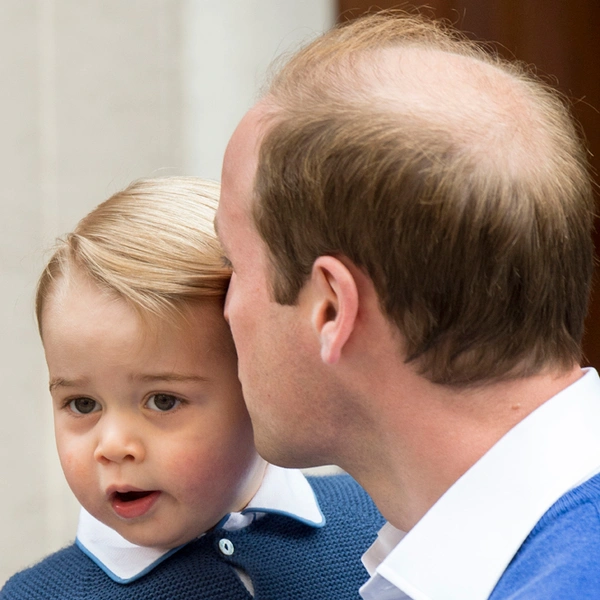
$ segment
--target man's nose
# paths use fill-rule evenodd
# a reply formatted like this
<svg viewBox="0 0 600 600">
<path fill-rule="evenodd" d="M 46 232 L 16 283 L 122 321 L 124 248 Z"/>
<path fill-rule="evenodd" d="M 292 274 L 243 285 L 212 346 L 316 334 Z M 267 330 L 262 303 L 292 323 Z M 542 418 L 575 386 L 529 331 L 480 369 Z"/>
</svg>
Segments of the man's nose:
<svg viewBox="0 0 600 600">
<path fill-rule="evenodd" d="M 115 463 L 119 464 L 127 461 L 140 462 L 144 460 L 145 456 L 145 448 L 140 431 L 130 419 L 124 418 L 114 414 L 113 417 L 103 416 L 103 421 L 100 425 L 99 439 L 94 454 L 94 459 L 103 464 Z"/>
</svg>

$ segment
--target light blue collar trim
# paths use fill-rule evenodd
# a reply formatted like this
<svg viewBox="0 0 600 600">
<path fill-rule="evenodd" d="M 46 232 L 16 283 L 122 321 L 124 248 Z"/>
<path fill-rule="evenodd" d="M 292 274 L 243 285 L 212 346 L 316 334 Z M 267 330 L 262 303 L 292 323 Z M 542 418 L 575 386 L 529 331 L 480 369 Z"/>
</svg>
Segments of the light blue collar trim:
<svg viewBox="0 0 600 600">
<path fill-rule="evenodd" d="M 82 509 L 77 537 L 75 543 L 80 549 L 85 554 L 103 570 L 113 581 L 123 584 L 130 583 L 142 577 L 175 553 L 185 545 L 165 551 L 137 546 L 128 542 L 115 531 L 97 520 Z M 82 527 L 82 521 L 87 519 L 91 521 L 84 526 L 85 532 L 82 532 L 85 540 L 87 534 L 98 534 L 93 538 L 89 537 L 86 542 L 93 550 L 86 547 L 79 537 Z"/>
<path fill-rule="evenodd" d="M 301 471 L 293 469 L 285 469 L 268 464 L 262 484 L 253 498 L 241 512 L 227 514 L 216 527 L 232 531 L 241 529 L 268 513 L 283 515 L 313 527 L 324 527 L 325 520 L 312 488 Z M 77 546 L 101 568 L 113 581 L 123 584 L 130 583 L 142 577 L 179 550 L 182 546 L 168 550 L 163 550 L 138 546 L 127 541 L 114 530 L 97 520 L 82 508 L 80 515 L 76 541 Z"/>
</svg>

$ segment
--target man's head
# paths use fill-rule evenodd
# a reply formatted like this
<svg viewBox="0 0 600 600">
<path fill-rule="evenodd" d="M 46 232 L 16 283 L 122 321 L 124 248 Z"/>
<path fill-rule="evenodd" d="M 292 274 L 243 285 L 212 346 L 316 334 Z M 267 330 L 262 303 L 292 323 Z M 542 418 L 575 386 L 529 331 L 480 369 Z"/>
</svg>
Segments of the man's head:
<svg viewBox="0 0 600 600">
<path fill-rule="evenodd" d="M 266 244 L 272 268 L 271 286 L 276 301 L 293 305 L 319 255 L 345 256 L 373 280 L 384 312 L 401 333 L 406 355 L 430 381 L 457 386 L 533 374 L 547 368 L 568 368 L 578 361 L 592 267 L 592 197 L 585 155 L 568 112 L 559 96 L 517 64 L 507 63 L 439 25 L 419 18 L 374 16 L 327 33 L 292 58 L 274 80 L 263 102 L 267 108 L 255 179 L 252 211 L 255 227 Z"/>
<path fill-rule="evenodd" d="M 395 371 L 403 362 L 430 382 L 456 387 L 481 385 L 543 372 L 569 370 L 578 360 L 592 268 L 592 196 L 585 155 L 568 111 L 559 97 L 520 66 L 503 62 L 454 32 L 420 18 L 372 16 L 327 33 L 294 56 L 275 77 L 264 98 L 247 114 L 232 138 L 225 157 L 218 220 L 219 235 L 234 269 L 225 307 L 239 354 L 239 371 L 260 451 L 273 461 L 293 466 L 335 458 L 341 430 L 364 430 L 377 408 L 366 405 L 374 393 L 372 368 L 397 355 L 376 377 Z M 374 330 L 364 299 L 372 304 L 386 325 Z M 327 369 L 341 356 L 353 358 L 344 368 Z M 389 393 L 399 394 L 398 382 Z"/>
</svg>

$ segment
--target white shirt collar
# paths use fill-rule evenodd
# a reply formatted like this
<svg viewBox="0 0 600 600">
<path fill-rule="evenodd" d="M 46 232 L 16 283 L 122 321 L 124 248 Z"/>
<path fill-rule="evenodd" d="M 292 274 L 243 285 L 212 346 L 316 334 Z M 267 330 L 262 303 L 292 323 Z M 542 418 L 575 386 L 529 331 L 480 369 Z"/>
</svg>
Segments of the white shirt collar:
<svg viewBox="0 0 600 600">
<path fill-rule="evenodd" d="M 241 529 L 268 512 L 284 515 L 314 527 L 321 527 L 325 525 L 325 520 L 311 486 L 301 472 L 295 469 L 285 469 L 272 465 L 268 465 L 260 488 L 246 507 L 239 513 L 230 513 L 217 525 L 229 531 Z M 128 583 L 140 578 L 181 548 L 182 546 L 167 551 L 138 546 L 127 541 L 115 531 L 94 518 L 82 507 L 80 516 L 76 540 L 78 547 L 106 572 L 115 582 Z"/>
<path fill-rule="evenodd" d="M 363 559 L 373 576 L 360 590 L 364 600 L 397 600 L 408 597 L 414 600 L 482 600 L 487 599 L 517 550 L 544 513 L 564 494 L 600 471 L 600 380 L 594 369 L 585 369 L 581 378 L 541 406 L 512 429 L 455 483 L 411 530 L 405 535 L 389 525 Z M 378 559 L 372 555 L 382 543 L 390 543 L 390 535 L 401 537 L 400 542 L 376 568 Z"/>
</svg>

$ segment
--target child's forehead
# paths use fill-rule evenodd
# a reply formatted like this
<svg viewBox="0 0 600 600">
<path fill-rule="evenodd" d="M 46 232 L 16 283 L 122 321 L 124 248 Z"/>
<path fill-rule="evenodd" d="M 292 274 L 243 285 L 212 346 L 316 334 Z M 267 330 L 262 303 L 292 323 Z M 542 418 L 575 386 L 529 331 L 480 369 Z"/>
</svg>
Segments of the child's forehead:
<svg viewBox="0 0 600 600">
<path fill-rule="evenodd" d="M 162 305 L 156 312 L 152 312 L 138 306 L 132 306 L 140 324 L 140 334 L 148 345 L 160 347 L 163 340 L 167 339 L 177 339 L 183 350 L 188 350 L 197 354 L 199 359 L 206 354 L 215 354 L 221 356 L 235 354 L 235 348 L 229 327 L 223 315 L 223 301 L 218 298 L 209 298 L 196 299 Z"/>
<path fill-rule="evenodd" d="M 144 328 L 149 332 L 158 332 L 166 330 L 164 329 L 182 332 L 186 331 L 192 326 L 198 323 L 205 323 L 207 328 L 222 324 L 226 324 L 223 314 L 223 300 L 219 298 L 206 297 L 192 300 L 187 299 L 174 301 L 173 299 L 157 304 L 156 310 L 150 310 L 145 307 L 125 299 L 142 321 Z M 225 334 L 229 335 L 229 326 L 225 328 L 216 327 L 213 333 L 216 337 Z"/>
<path fill-rule="evenodd" d="M 91 294 L 115 300 L 119 299 L 118 294 L 97 282 L 81 268 L 70 263 L 66 263 L 61 273 L 55 276 L 45 299 L 45 313 L 50 306 L 53 310 L 69 304 L 85 295 Z"/>
<path fill-rule="evenodd" d="M 231 332 L 223 316 L 224 298 L 218 296 L 189 299 L 178 299 L 159 297 L 141 302 L 127 296 L 95 279 L 79 267 L 74 267 L 57 277 L 47 299 L 43 312 L 42 331 L 46 332 L 57 327 L 77 328 L 77 319 L 87 321 L 102 321 L 116 316 L 131 334 L 132 341 L 148 348 L 159 348 L 162 341 L 178 339 L 180 345 L 198 352 L 235 353 Z M 118 312 L 112 311 L 113 306 Z"/>
<path fill-rule="evenodd" d="M 235 360 L 235 351 L 229 329 L 222 315 L 220 304 L 214 301 L 179 307 L 177 311 L 167 316 L 135 310 L 130 303 L 113 293 L 108 293 L 95 285 L 75 285 L 70 282 L 57 291 L 57 297 L 46 309 L 43 324 L 43 340 L 46 353 L 50 352 L 52 357 L 65 356 L 69 362 L 92 364 L 103 359 L 107 362 L 123 368 L 127 366 L 146 372 L 177 370 L 190 371 L 223 360 L 227 365 Z M 95 354 L 96 358 L 89 362 L 88 358 Z"/>
<path fill-rule="evenodd" d="M 112 302 L 125 302 L 138 316 L 146 329 L 153 331 L 165 327 L 180 329 L 189 326 L 190 321 L 202 318 L 211 321 L 223 319 L 224 296 L 201 296 L 194 298 L 179 298 L 155 292 L 150 287 L 146 290 L 133 288 L 121 290 L 95 277 L 81 266 L 71 264 L 55 277 L 47 299 L 61 304 L 69 299 L 78 297 L 85 293 L 96 295 Z"/>
</svg>

